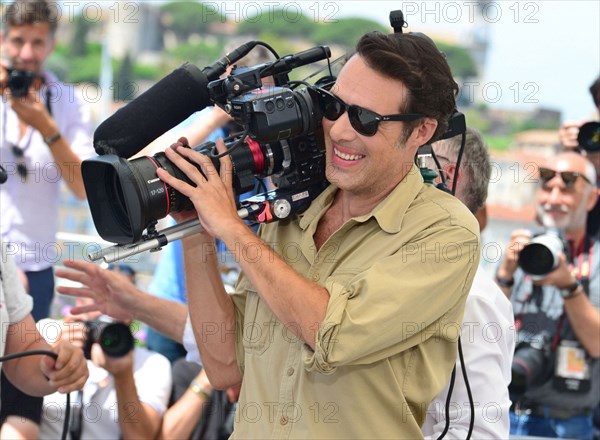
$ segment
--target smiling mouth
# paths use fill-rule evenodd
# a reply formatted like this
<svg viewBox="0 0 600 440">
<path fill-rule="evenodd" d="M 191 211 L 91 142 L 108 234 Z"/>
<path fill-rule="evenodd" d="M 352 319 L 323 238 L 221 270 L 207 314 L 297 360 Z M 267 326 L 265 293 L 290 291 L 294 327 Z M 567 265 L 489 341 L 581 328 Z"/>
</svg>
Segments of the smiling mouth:
<svg viewBox="0 0 600 440">
<path fill-rule="evenodd" d="M 340 151 L 334 148 L 333 150 L 335 155 L 340 158 L 347 161 L 354 161 L 359 160 L 365 157 L 364 155 L 356 154 L 347 154 Z"/>
</svg>

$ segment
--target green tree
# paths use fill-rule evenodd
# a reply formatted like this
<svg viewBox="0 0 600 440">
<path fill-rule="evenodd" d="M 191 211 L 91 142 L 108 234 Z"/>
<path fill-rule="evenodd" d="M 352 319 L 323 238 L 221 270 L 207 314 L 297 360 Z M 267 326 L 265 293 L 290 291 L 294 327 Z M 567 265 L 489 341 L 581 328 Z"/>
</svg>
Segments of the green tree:
<svg viewBox="0 0 600 440">
<path fill-rule="evenodd" d="M 161 14 L 166 27 L 174 32 L 179 41 L 186 41 L 190 35 L 206 33 L 209 29 L 211 23 L 222 21 L 222 17 L 213 3 L 206 4 L 194 2 L 186 2 L 176 1 L 168 4 L 161 7 Z"/>
<path fill-rule="evenodd" d="M 452 72 L 455 77 L 463 78 L 477 76 L 477 70 L 476 65 L 469 51 L 463 47 L 442 42 L 436 42 L 437 47 L 445 54 L 449 65 L 450 65 Z"/>
<path fill-rule="evenodd" d="M 275 9 L 256 15 L 248 17 L 238 26 L 238 34 L 247 34 L 258 35 L 264 33 L 272 34 L 282 37 L 298 38 L 300 36 L 306 36 L 315 31 L 317 24 L 315 23 L 301 12 L 295 9 L 290 8 L 286 9 Z"/>
<path fill-rule="evenodd" d="M 310 34 L 310 38 L 313 43 L 319 45 L 323 44 L 327 45 L 332 44 L 337 44 L 349 48 L 354 47 L 361 36 L 367 32 L 372 31 L 379 31 L 388 33 L 389 29 L 374 21 L 361 18 L 338 19 L 336 23 L 324 23 L 318 25 L 314 33 Z"/>
<path fill-rule="evenodd" d="M 92 28 L 93 24 L 85 19 L 82 15 L 75 16 L 74 25 L 75 29 L 73 35 L 71 43 L 70 52 L 72 56 L 79 57 L 87 55 L 87 39 L 89 31 Z"/>
<path fill-rule="evenodd" d="M 132 101 L 135 97 L 135 87 L 134 80 L 133 63 L 128 52 L 123 59 L 119 68 L 114 86 L 114 101 Z"/>
</svg>

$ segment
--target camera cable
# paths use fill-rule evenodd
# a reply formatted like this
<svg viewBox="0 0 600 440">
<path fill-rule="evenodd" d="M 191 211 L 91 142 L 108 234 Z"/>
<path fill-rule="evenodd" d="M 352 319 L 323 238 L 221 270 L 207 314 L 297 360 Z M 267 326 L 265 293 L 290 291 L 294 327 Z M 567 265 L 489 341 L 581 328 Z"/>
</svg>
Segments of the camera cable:
<svg viewBox="0 0 600 440">
<path fill-rule="evenodd" d="M 4 356 L 0 358 L 0 362 L 8 361 L 19 358 L 27 356 L 38 355 L 46 355 L 51 357 L 57 359 L 58 355 L 52 351 L 42 350 L 31 350 L 33 351 L 22 352 Z M 66 393 L 66 400 L 65 417 L 63 426 L 63 430 L 61 438 L 62 440 L 66 440 L 69 429 L 70 407 L 70 393 Z"/>
<path fill-rule="evenodd" d="M 474 426 L 474 413 L 475 411 L 472 393 L 468 379 L 460 335 L 458 341 L 458 352 L 461 365 L 461 370 L 468 396 L 470 411 L 470 419 L 468 432 L 465 440 L 470 440 Z M 445 404 L 445 425 L 444 429 L 440 435 L 436 440 L 440 440 L 444 438 L 449 429 L 450 421 L 450 413 L 449 415 L 451 397 L 455 383 L 456 373 L 456 364 L 455 364 L 452 372 Z"/>
</svg>

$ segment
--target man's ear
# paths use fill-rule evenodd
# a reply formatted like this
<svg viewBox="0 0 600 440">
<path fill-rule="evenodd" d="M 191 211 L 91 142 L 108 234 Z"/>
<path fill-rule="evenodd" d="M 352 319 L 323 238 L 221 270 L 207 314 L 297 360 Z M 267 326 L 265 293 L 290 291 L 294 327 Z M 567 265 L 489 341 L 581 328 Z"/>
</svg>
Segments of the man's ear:
<svg viewBox="0 0 600 440">
<path fill-rule="evenodd" d="M 436 129 L 438 124 L 437 120 L 430 118 L 423 118 L 420 122 L 414 129 L 412 133 L 410 138 L 411 142 L 415 142 L 419 146 L 423 145 L 429 142 L 434 133 Z"/>
</svg>

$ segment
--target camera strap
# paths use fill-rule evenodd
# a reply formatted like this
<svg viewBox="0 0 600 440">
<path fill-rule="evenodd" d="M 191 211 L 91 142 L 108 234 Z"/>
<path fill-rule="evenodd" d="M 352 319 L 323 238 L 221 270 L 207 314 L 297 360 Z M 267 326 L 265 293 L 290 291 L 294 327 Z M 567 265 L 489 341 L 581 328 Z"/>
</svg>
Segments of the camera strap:
<svg viewBox="0 0 600 440">
<path fill-rule="evenodd" d="M 590 392 L 591 386 L 591 373 L 592 361 L 583 346 L 576 338 L 572 329 L 567 314 L 563 311 L 557 326 L 557 330 L 552 349 L 555 353 L 555 359 L 553 383 L 553 388 L 558 391 L 580 393 Z M 589 296 L 591 246 L 591 238 L 586 235 L 577 252 L 572 252 L 573 260 L 571 267 L 577 280 L 582 284 L 585 294 Z"/>
<path fill-rule="evenodd" d="M 83 391 L 78 389 L 77 394 L 77 398 L 72 407 L 72 418 L 69 430 L 70 435 L 72 440 L 80 440 L 82 432 L 83 424 Z"/>
</svg>

